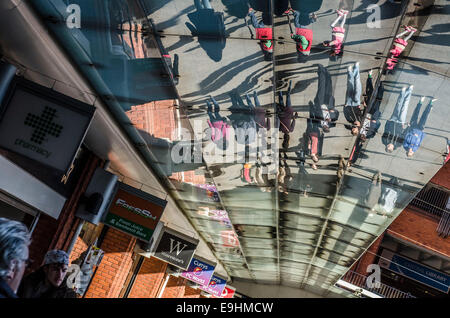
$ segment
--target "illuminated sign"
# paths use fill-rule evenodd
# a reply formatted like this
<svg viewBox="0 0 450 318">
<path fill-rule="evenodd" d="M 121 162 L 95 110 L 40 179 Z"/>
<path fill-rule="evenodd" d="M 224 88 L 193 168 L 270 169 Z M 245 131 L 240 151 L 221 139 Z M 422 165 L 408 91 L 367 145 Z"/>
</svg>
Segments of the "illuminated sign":
<svg viewBox="0 0 450 318">
<path fill-rule="evenodd" d="M 150 240 L 157 225 L 161 217 L 167 202 L 166 201 L 144 192 L 119 182 L 119 187 L 113 199 L 108 212 L 105 218 L 104 223 L 147 242 Z"/>
<path fill-rule="evenodd" d="M 194 256 L 191 261 L 189 266 L 187 270 L 182 273 L 181 276 L 202 286 L 207 287 L 213 275 L 215 268 L 215 264 L 209 261 L 203 259 L 197 256 Z"/>
</svg>

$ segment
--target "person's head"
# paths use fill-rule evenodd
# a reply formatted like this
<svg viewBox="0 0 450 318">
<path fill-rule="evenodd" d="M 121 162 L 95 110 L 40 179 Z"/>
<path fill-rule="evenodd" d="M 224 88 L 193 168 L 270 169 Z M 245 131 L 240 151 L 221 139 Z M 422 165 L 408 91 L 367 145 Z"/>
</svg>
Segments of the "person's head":
<svg viewBox="0 0 450 318">
<path fill-rule="evenodd" d="M 351 134 L 355 136 L 358 135 L 359 130 L 358 127 L 354 126 L 352 126 L 351 130 Z"/>
<path fill-rule="evenodd" d="M 63 281 L 66 275 L 68 268 L 69 260 L 69 256 L 65 251 L 61 250 L 50 250 L 46 255 L 44 261 L 43 269 L 46 275 L 48 282 L 55 287 L 59 287 Z"/>
<path fill-rule="evenodd" d="M 412 157 L 414 154 L 414 152 L 412 148 L 408 149 L 407 155 L 408 157 Z"/>
<path fill-rule="evenodd" d="M 14 292 L 16 292 L 21 282 L 29 255 L 28 247 L 30 243 L 30 235 L 25 225 L 19 222 L 0 217 L 0 278 L 6 282 Z"/>
<path fill-rule="evenodd" d="M 328 125 L 323 125 L 323 127 L 322 127 L 324 132 L 327 133 L 331 132 L 330 131 L 330 129 Z"/>
<path fill-rule="evenodd" d="M 386 152 L 391 153 L 392 153 L 394 149 L 394 145 L 391 143 L 387 145 L 386 148 Z"/>
</svg>

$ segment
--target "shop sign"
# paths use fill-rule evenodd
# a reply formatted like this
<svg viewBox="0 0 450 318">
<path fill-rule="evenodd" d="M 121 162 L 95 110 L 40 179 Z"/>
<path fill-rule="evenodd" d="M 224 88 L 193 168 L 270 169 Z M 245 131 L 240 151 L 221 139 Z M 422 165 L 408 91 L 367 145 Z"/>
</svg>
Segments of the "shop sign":
<svg viewBox="0 0 450 318">
<path fill-rule="evenodd" d="M 144 241 L 149 242 L 158 223 L 162 215 L 167 202 L 166 201 L 119 182 L 119 186 L 110 204 L 109 210 L 104 220 L 104 223 L 121 231 L 136 237 Z"/>
<path fill-rule="evenodd" d="M 226 285 L 226 279 L 216 275 L 213 275 L 208 285 L 208 286 L 201 285 L 200 289 L 214 296 L 219 297 L 221 296 L 224 289 Z"/>
<path fill-rule="evenodd" d="M 181 276 L 202 286 L 208 286 L 215 269 L 215 264 L 209 261 L 203 259 L 197 256 L 194 256 L 191 261 L 187 271 L 182 272 Z"/>
<path fill-rule="evenodd" d="M 162 233 L 157 240 L 155 246 L 156 246 L 155 251 L 153 256 L 159 259 L 185 270 L 187 269 L 194 254 L 198 244 L 199 240 L 187 236 L 179 232 L 169 228 L 165 227 L 162 231 Z"/>
<path fill-rule="evenodd" d="M 448 275 L 420 264 L 394 253 L 388 250 L 384 249 L 379 262 L 380 266 L 416 281 L 441 291 L 445 293 L 449 293 L 450 281 L 450 276 Z"/>
<path fill-rule="evenodd" d="M 213 298 L 233 298 L 235 293 L 235 288 L 231 286 L 225 286 L 220 297 L 213 296 Z"/>
<path fill-rule="evenodd" d="M 95 111 L 95 107 L 66 96 L 44 87 L 23 79 L 16 79 L 13 83 L 9 94 L 5 99 L 0 108 L 0 147 L 21 155 L 64 173 L 68 171 L 83 140 Z"/>
</svg>

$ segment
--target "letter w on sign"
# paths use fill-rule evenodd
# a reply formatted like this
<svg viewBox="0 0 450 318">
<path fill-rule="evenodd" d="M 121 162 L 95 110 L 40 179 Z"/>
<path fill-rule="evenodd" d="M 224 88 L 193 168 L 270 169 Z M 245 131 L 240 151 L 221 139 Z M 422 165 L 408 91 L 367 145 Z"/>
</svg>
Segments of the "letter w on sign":
<svg viewBox="0 0 450 318">
<path fill-rule="evenodd" d="M 174 245 L 175 240 L 171 238 L 170 239 L 170 253 L 173 253 L 176 248 L 176 254 L 177 256 L 182 252 L 184 248 L 188 247 L 187 246 L 186 244 L 182 244 L 184 245 L 181 249 L 180 247 L 182 243 L 179 241 L 175 241 L 177 242 L 175 246 Z"/>
</svg>

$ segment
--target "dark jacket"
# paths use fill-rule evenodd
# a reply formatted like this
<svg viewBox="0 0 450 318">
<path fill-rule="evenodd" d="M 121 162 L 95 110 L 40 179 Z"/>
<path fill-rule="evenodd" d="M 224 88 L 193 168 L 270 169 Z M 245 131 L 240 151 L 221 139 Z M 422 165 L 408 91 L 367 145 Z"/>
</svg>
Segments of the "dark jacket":
<svg viewBox="0 0 450 318">
<path fill-rule="evenodd" d="M 17 296 L 7 283 L 2 279 L 0 277 L 0 298 L 18 298 Z"/>
<path fill-rule="evenodd" d="M 47 289 L 45 287 L 46 282 L 46 277 L 45 273 L 42 267 L 34 272 L 30 274 L 23 279 L 18 291 L 19 297 L 24 298 L 77 298 L 76 293 L 71 289 L 67 287 L 66 278 L 59 287 L 54 287 L 52 286 Z"/>
<path fill-rule="evenodd" d="M 385 146 L 389 144 L 393 144 L 395 149 L 402 145 L 404 140 L 404 130 L 401 123 L 396 122 L 388 120 L 385 125 L 385 130 L 382 136 L 382 141 Z"/>
</svg>

